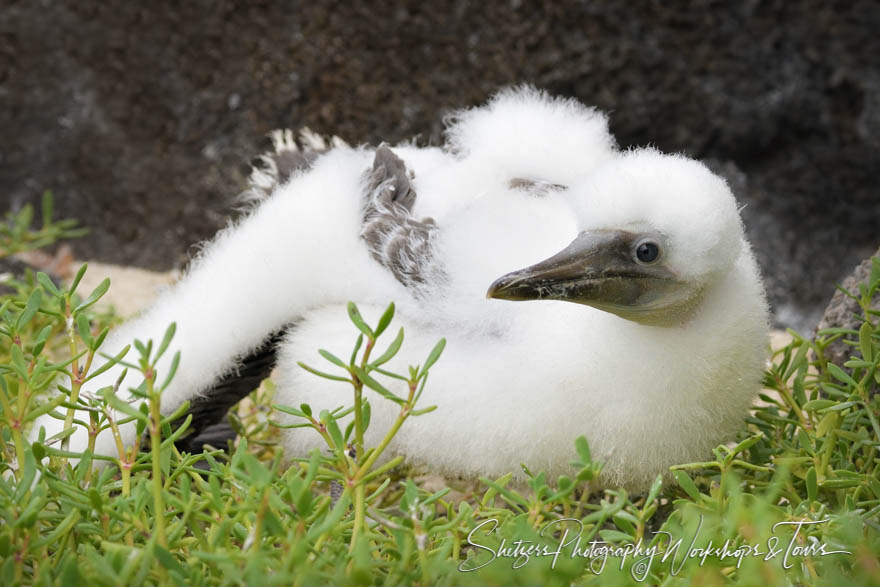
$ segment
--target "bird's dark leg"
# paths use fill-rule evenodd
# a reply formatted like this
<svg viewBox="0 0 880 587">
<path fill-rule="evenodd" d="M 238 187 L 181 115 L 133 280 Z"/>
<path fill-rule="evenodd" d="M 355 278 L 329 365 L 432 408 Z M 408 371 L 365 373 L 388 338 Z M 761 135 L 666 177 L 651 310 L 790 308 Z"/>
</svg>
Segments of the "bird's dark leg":
<svg viewBox="0 0 880 587">
<path fill-rule="evenodd" d="M 222 378 L 210 389 L 193 400 L 187 413 L 192 416 L 190 428 L 185 437 L 177 441 L 176 445 L 179 450 L 191 453 L 202 452 L 207 445 L 217 448 L 225 448 L 228 440 L 235 439 L 235 432 L 226 418 L 229 409 L 254 390 L 269 376 L 277 361 L 277 348 L 286 331 L 280 330 L 272 335 L 255 350 L 240 360 L 238 368 Z M 172 423 L 172 430 L 182 424 L 182 419 Z"/>
</svg>

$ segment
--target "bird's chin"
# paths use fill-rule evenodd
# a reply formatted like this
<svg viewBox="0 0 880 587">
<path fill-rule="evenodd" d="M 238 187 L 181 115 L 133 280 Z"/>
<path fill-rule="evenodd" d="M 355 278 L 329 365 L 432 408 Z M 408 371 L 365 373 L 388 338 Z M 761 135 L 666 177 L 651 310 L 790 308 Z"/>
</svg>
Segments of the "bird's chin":
<svg viewBox="0 0 880 587">
<path fill-rule="evenodd" d="M 678 326 L 689 322 L 695 315 L 703 299 L 703 288 L 672 279 L 652 279 L 636 279 L 623 288 L 618 285 L 606 287 L 613 295 L 586 298 L 576 301 L 615 315 L 621 318 L 646 326 Z"/>
<path fill-rule="evenodd" d="M 698 310 L 702 295 L 698 293 L 692 297 L 684 299 L 640 306 L 623 306 L 597 301 L 585 301 L 581 303 L 615 315 L 623 319 L 646 326 L 671 327 L 684 325 L 692 319 Z"/>
</svg>

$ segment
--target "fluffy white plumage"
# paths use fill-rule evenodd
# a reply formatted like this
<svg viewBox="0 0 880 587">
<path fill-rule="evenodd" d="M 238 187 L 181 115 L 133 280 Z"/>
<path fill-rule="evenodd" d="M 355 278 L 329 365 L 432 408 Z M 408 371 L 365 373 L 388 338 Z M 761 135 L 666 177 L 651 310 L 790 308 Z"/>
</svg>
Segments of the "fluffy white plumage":
<svg viewBox="0 0 880 587">
<path fill-rule="evenodd" d="M 732 438 L 758 389 L 766 345 L 767 311 L 760 280 L 732 195 L 724 182 L 695 161 L 650 150 L 617 152 L 603 115 L 572 100 L 555 99 L 527 87 L 500 93 L 488 105 L 459 113 L 450 124 L 446 148 L 394 147 L 393 152 L 405 163 L 416 195 L 411 217 L 434 219 L 424 283 L 406 286 L 373 257 L 363 237 L 365 174 L 371 169 L 376 151 L 339 145 L 315 160 L 311 169 L 292 177 L 241 221 L 220 233 L 193 264 L 185 278 L 140 317 L 115 330 L 105 346 L 110 353 L 137 337 L 159 339 L 170 321 L 178 322 L 174 346 L 183 352 L 176 379 L 162 399 L 165 413 L 205 390 L 278 327 L 297 321 L 280 346 L 277 402 L 296 406 L 306 401 L 315 411 L 349 402 L 350 388 L 306 374 L 296 362 L 318 363 L 317 347 L 345 356 L 355 338 L 344 304 L 356 300 L 367 319 L 374 322 L 389 300 L 397 304 L 396 322 L 407 332 L 403 349 L 387 368 L 401 370 L 422 360 L 442 335 L 449 341 L 443 356 L 434 367 L 422 401 L 440 408 L 405 425 L 389 449 L 445 473 L 492 476 L 519 470 L 519 463 L 556 475 L 568 472 L 575 437 L 586 434 L 595 457 L 604 461 L 603 482 L 640 490 L 671 464 L 704 458 L 713 446 Z M 675 290 L 651 290 L 633 307 L 600 308 L 551 299 L 522 303 L 486 298 L 487 288 L 499 278 L 550 258 L 583 235 L 614 235 L 618 245 L 631 235 L 650 235 L 662 248 L 661 260 L 647 269 L 667 272 L 659 283 Z M 374 446 L 397 414 L 396 406 L 375 396 L 367 445 Z M 290 455 L 300 455 L 322 443 L 313 430 L 287 430 L 283 441 Z M 654 284 L 622 272 L 609 286 Z M 113 384 L 119 373 L 112 369 L 92 383 L 91 390 Z M 111 437 L 100 435 L 96 451 L 113 454 Z M 72 438 L 73 449 L 85 448 L 85 433 L 79 429 Z M 60 430 L 62 423 L 44 417 L 49 436 Z M 614 290 L 613 305 L 636 293 Z M 132 427 L 123 430 L 126 442 L 135 441 Z M 158 370 L 167 368 L 169 352 Z"/>
</svg>

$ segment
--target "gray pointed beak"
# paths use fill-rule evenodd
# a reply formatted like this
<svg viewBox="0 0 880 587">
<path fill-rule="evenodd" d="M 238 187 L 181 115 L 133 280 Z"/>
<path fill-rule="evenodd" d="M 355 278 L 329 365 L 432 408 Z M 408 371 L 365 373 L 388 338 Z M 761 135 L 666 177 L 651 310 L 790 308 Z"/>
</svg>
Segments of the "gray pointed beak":
<svg viewBox="0 0 880 587">
<path fill-rule="evenodd" d="M 583 232 L 563 250 L 549 258 L 529 267 L 504 275 L 492 284 L 487 293 L 488 298 L 513 301 L 540 300 L 558 300 L 584 304 L 621 315 L 653 309 L 681 287 L 673 273 L 664 267 L 662 263 L 642 264 L 635 259 L 633 251 L 636 244 L 644 235 L 618 230 L 598 230 Z"/>
</svg>

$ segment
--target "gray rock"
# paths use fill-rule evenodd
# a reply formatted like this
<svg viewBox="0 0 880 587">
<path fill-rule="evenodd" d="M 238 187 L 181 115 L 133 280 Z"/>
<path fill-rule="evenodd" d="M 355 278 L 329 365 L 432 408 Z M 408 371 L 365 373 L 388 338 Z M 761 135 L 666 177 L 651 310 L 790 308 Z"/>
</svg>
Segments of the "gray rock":
<svg viewBox="0 0 880 587">
<path fill-rule="evenodd" d="M 156 3 L 104 0 L 57 2 L 11 0 L 0 3 L 0 210 L 37 200 L 46 187 L 55 191 L 58 212 L 92 228 L 90 235 L 75 242 L 76 256 L 163 270 L 184 265 L 196 243 L 214 234 L 229 218 L 247 174 L 246 161 L 264 150 L 260 138 L 273 128 L 308 126 L 321 134 L 336 134 L 351 143 L 395 141 L 417 135 L 430 144 L 440 140 L 443 112 L 481 102 L 498 87 L 527 81 L 611 111 L 612 129 L 622 146 L 653 144 L 664 150 L 732 163 L 747 181 L 740 193 L 746 225 L 761 263 L 778 324 L 811 330 L 844 271 L 874 250 L 880 211 L 876 182 L 880 112 L 880 5 L 875 0 L 779 2 L 647 3 L 615 2 L 429 2 L 406 0 L 390 10 L 377 3 L 192 1 Z"/>
<path fill-rule="evenodd" d="M 858 303 L 850 297 L 838 290 L 833 295 L 817 327 L 817 331 L 830 328 L 843 328 L 857 331 L 863 323 L 862 311 Z M 859 295 L 859 284 L 868 282 L 871 273 L 872 259 L 868 258 L 859 264 L 843 282 L 840 287 L 857 296 Z M 825 348 L 825 357 L 840 367 L 854 355 L 860 356 L 858 349 L 838 339 Z M 880 310 L 880 290 L 873 296 L 871 308 L 875 310 Z M 880 249 L 872 256 L 880 259 Z"/>
</svg>

